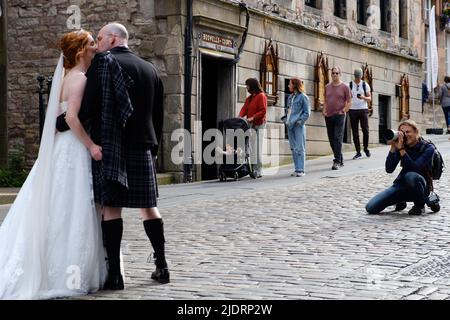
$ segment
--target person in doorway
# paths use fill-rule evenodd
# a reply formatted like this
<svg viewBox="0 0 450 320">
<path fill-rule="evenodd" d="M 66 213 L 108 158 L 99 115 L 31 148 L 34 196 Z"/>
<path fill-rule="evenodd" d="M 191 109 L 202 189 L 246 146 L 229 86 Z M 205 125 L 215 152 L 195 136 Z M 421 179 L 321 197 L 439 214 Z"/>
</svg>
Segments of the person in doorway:
<svg viewBox="0 0 450 320">
<path fill-rule="evenodd" d="M 325 99 L 323 109 L 323 116 L 324 114 L 327 129 L 328 139 L 334 155 L 332 170 L 337 170 L 344 165 L 342 150 L 343 139 L 344 135 L 345 117 L 351 105 L 351 94 L 350 89 L 346 84 L 341 81 L 341 69 L 338 67 L 333 67 L 331 71 L 332 82 L 326 85 L 325 90 Z"/>
<path fill-rule="evenodd" d="M 259 82 L 256 78 L 250 78 L 245 81 L 247 91 L 251 94 L 246 98 L 245 102 L 239 113 L 239 117 L 246 117 L 252 128 L 256 130 L 256 146 L 257 152 L 256 175 L 258 178 L 262 178 L 262 156 L 263 142 L 265 133 L 267 106 L 267 98 Z"/>
<path fill-rule="evenodd" d="M 352 103 L 349 112 L 350 121 L 356 153 L 353 159 L 355 160 L 362 157 L 359 135 L 359 123 L 361 123 L 361 127 L 363 134 L 363 149 L 366 156 L 370 158 L 371 154 L 368 148 L 369 140 L 369 113 L 368 104 L 371 100 L 371 89 L 368 83 L 362 80 L 363 70 L 359 68 L 354 70 L 354 80 L 350 82 L 349 86 L 352 94 Z"/>
<path fill-rule="evenodd" d="M 439 95 L 440 101 L 444 115 L 446 123 L 447 129 L 447 133 L 450 134 L 450 76 L 445 76 L 444 80 L 444 84 L 441 86 Z"/>
<path fill-rule="evenodd" d="M 288 98 L 288 103 L 287 107 L 288 109 L 286 125 L 287 125 L 289 142 L 293 158 L 295 170 L 290 176 L 301 177 L 305 175 L 305 166 L 306 154 L 305 150 L 306 140 L 306 126 L 305 124 L 310 115 L 310 105 L 309 100 L 304 91 L 303 81 L 298 78 L 291 78 L 289 84 L 289 89 L 291 94 Z"/>
</svg>

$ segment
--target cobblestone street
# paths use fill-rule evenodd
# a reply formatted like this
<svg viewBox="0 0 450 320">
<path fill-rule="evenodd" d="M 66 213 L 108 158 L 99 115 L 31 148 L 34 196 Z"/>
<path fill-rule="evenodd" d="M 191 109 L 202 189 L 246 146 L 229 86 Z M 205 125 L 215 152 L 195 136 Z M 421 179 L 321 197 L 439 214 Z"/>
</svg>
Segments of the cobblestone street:
<svg viewBox="0 0 450 320">
<path fill-rule="evenodd" d="M 126 281 L 126 291 L 116 292 L 103 291 L 83 298 L 88 299 L 450 299 L 450 226 L 449 205 L 450 195 L 449 172 L 445 171 L 443 176 L 435 187 L 441 198 L 441 212 L 433 214 L 428 207 L 426 215 L 410 217 L 407 213 L 412 204 L 402 212 L 388 211 L 380 215 L 370 216 L 366 214 L 364 207 L 370 197 L 390 185 L 398 172 L 389 176 L 381 167 L 364 172 L 350 174 L 343 171 L 338 175 L 312 179 L 292 178 L 286 173 L 274 186 L 261 190 L 249 188 L 245 191 L 233 189 L 240 184 L 256 184 L 264 180 L 231 182 L 227 185 L 231 193 L 224 195 L 213 190 L 220 182 L 202 184 L 203 195 L 190 197 L 186 193 L 183 201 L 164 201 L 164 195 L 172 192 L 169 186 L 161 188 L 162 197 L 160 207 L 165 223 L 168 256 L 171 273 L 171 284 L 159 285 L 149 279 L 154 266 L 145 262 L 151 248 L 136 210 L 127 210 L 124 216 L 125 224 L 123 247 Z M 375 153 L 383 167 L 387 148 L 378 148 Z M 354 166 L 373 159 L 363 159 L 356 161 L 346 161 L 346 167 Z M 448 155 L 448 141 L 440 152 Z M 448 167 L 450 157 L 444 155 Z M 327 160 L 325 172 L 331 162 Z"/>
<path fill-rule="evenodd" d="M 350 160 L 354 153 L 345 153 L 345 167 L 337 171 L 330 171 L 331 156 L 307 161 L 307 176 L 300 178 L 290 177 L 291 167 L 283 167 L 275 174 L 269 168 L 262 179 L 245 178 L 240 181 L 214 182 L 161 186 L 159 207 L 165 223 L 167 245 L 166 249 L 171 273 L 171 284 L 160 285 L 149 278 L 154 265 L 146 262 L 151 250 L 137 210 L 127 208 L 124 212 L 125 229 L 122 243 L 126 288 L 119 292 L 102 291 L 80 299 L 450 299 L 450 204 L 450 174 L 447 169 L 435 187 L 441 199 L 441 212 L 433 214 L 428 207 L 426 215 L 410 217 L 407 213 L 412 204 L 402 212 L 393 212 L 393 206 L 380 215 L 368 216 L 364 208 L 368 200 L 377 193 L 390 185 L 400 170 L 389 176 L 384 171 L 384 162 L 388 146 L 373 149 L 371 158 L 364 158 L 356 161 Z M 447 168 L 450 166 L 450 144 L 446 135 L 435 141 L 446 160 Z M 0 207 L 0 220 L 5 215 L 9 206 L 4 205 Z"/>
</svg>

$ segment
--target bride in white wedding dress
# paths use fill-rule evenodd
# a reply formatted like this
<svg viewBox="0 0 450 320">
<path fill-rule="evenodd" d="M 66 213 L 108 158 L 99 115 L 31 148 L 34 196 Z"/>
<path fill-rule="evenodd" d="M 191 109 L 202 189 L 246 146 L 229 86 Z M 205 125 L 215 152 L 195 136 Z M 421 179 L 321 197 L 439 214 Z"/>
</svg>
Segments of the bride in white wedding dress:
<svg viewBox="0 0 450 320">
<path fill-rule="evenodd" d="M 106 265 L 100 225 L 100 218 L 96 210 L 93 197 L 91 171 L 91 156 L 96 160 L 101 160 L 101 147 L 94 144 L 83 128 L 77 116 L 80 106 L 86 81 L 85 73 L 96 51 L 96 44 L 90 33 L 82 30 L 68 33 L 61 40 L 62 54 L 55 71 L 38 158 L 0 228 L 0 299 L 43 299 L 81 295 L 96 291 L 103 285 L 106 274 Z M 67 110 L 66 120 L 71 129 L 62 133 L 55 133 L 56 116 Z"/>
</svg>

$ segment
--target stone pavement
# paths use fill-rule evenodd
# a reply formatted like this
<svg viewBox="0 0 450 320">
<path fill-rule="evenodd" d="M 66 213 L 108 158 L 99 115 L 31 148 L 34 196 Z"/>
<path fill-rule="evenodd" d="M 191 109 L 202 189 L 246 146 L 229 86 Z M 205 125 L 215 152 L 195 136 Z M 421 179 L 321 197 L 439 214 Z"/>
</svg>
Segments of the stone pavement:
<svg viewBox="0 0 450 320">
<path fill-rule="evenodd" d="M 449 209 L 450 187 L 448 170 L 437 184 L 436 188 L 441 198 L 442 209 L 439 213 L 420 216 L 409 216 L 406 209 L 403 213 L 390 212 L 380 215 L 370 216 L 365 213 L 364 207 L 369 198 L 391 184 L 394 176 L 385 174 L 380 168 L 366 172 L 333 177 L 330 170 L 328 176 L 310 181 L 284 176 L 282 180 L 287 186 L 276 184 L 271 188 L 241 191 L 224 196 L 220 193 L 208 194 L 208 189 L 203 183 L 204 195 L 190 201 L 188 196 L 177 202 L 161 201 L 160 208 L 165 221 L 168 257 L 172 279 L 171 284 L 159 285 L 149 279 L 153 266 L 145 262 L 150 249 L 137 210 L 126 210 L 123 249 L 127 290 L 120 292 L 100 292 L 83 298 L 88 299 L 450 299 L 450 222 Z M 356 161 L 347 161 L 347 166 L 363 163 L 369 158 Z M 375 152 L 384 159 L 387 148 L 381 148 Z M 228 190 L 244 182 L 228 183 Z M 164 187 L 161 194 L 169 193 L 170 187 Z M 330 161 L 326 161 L 324 171 L 329 170 Z M 448 139 L 444 149 L 448 156 Z M 446 156 L 447 166 L 450 166 L 450 157 Z M 213 191 L 213 186 L 222 184 L 210 183 Z"/>
<path fill-rule="evenodd" d="M 409 217 L 406 210 L 400 213 L 389 211 L 385 214 L 368 216 L 363 207 L 373 195 L 390 185 L 398 172 L 388 176 L 383 169 L 387 147 L 373 149 L 372 159 L 347 160 L 344 169 L 331 172 L 331 157 L 307 161 L 307 176 L 300 178 L 290 177 L 291 167 L 281 169 L 278 174 L 255 180 L 248 179 L 225 183 L 213 182 L 161 187 L 161 199 L 159 207 L 165 221 L 167 252 L 171 273 L 171 284 L 160 285 L 149 279 L 154 267 L 145 261 L 151 250 L 137 210 L 125 209 L 123 247 L 126 289 L 118 292 L 102 291 L 80 299 L 412 299 L 450 299 L 450 182 L 448 169 L 435 187 L 441 198 L 441 212 L 434 214 L 428 209 L 426 215 Z M 450 144 L 446 136 L 435 139 L 450 168 Z M 345 154 L 345 159 L 351 159 L 353 153 Z"/>
</svg>

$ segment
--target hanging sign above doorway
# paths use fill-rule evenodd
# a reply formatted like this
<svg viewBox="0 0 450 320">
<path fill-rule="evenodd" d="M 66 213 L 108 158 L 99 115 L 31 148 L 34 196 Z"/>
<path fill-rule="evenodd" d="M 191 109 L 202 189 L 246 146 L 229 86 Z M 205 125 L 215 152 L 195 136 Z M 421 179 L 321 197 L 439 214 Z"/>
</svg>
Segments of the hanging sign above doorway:
<svg viewBox="0 0 450 320">
<path fill-rule="evenodd" d="M 232 48 L 234 47 L 234 43 L 233 39 L 226 38 L 224 37 L 211 34 L 212 33 L 203 32 L 201 35 L 201 40 L 205 42 L 212 43 L 221 46 Z"/>
<path fill-rule="evenodd" d="M 199 46 L 219 51 L 226 52 L 234 54 L 236 45 L 234 39 L 222 36 L 206 31 L 201 31 L 198 36 L 199 40 Z"/>
<path fill-rule="evenodd" d="M 205 48 L 216 51 L 219 54 L 225 52 L 234 56 L 237 54 L 238 40 L 242 35 L 245 29 L 244 27 L 208 17 L 202 16 L 193 16 L 194 24 L 194 33 L 196 36 L 196 41 L 195 45 L 199 48 Z"/>
</svg>

